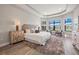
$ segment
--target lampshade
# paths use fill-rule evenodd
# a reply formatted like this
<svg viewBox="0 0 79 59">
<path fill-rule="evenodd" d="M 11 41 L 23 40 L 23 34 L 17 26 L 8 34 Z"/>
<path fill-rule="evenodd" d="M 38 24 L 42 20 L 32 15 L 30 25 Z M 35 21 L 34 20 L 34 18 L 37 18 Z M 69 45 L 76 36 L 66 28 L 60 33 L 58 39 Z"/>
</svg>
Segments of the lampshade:
<svg viewBox="0 0 79 59">
<path fill-rule="evenodd" d="M 16 29 L 16 31 L 19 31 L 20 22 L 17 18 L 15 21 Z"/>
<path fill-rule="evenodd" d="M 15 25 L 20 25 L 20 21 L 19 20 L 15 20 Z"/>
</svg>

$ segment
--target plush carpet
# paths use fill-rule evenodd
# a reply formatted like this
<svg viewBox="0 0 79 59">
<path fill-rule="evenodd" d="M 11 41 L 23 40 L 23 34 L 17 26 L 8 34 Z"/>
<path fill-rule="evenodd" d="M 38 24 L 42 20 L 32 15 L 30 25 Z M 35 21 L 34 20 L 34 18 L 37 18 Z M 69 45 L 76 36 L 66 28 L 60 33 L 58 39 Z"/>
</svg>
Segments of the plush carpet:
<svg viewBox="0 0 79 59">
<path fill-rule="evenodd" d="M 26 44 L 30 47 L 35 49 L 41 53 L 48 55 L 60 55 L 64 54 L 63 44 L 62 39 L 61 37 L 51 36 L 51 39 L 48 40 L 45 46 L 42 46 L 32 43 L 26 41 Z"/>
</svg>

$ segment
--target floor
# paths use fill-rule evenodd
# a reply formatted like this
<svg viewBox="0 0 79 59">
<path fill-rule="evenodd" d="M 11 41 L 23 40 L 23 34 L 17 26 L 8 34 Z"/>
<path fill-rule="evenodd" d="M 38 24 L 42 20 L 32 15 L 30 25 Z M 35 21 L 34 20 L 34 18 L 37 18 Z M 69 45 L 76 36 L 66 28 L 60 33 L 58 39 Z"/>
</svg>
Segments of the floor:
<svg viewBox="0 0 79 59">
<path fill-rule="evenodd" d="M 24 41 L 17 43 L 17 44 L 5 46 L 5 47 L 0 48 L 0 55 L 41 55 L 41 53 L 32 48 L 28 46 L 27 46 L 25 41 Z"/>
<path fill-rule="evenodd" d="M 66 38 L 64 38 L 63 43 L 65 55 L 78 55 L 78 51 L 76 50 L 72 44 L 72 39 Z"/>
<path fill-rule="evenodd" d="M 32 48 L 25 44 L 27 43 L 24 41 L 13 45 L 10 45 L 0 48 L 0 55 L 43 55 L 43 53 L 41 53 L 36 50 Z M 76 51 L 76 50 L 72 45 L 72 40 L 68 38 L 62 38 L 63 42 L 64 54 L 67 55 L 78 55 L 78 51 Z"/>
</svg>

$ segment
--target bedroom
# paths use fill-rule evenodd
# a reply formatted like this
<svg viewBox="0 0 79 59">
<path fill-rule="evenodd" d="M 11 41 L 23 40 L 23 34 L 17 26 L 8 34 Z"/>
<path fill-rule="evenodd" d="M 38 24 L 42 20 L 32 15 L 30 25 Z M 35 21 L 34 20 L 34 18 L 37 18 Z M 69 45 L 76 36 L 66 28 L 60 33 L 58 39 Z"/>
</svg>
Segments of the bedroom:
<svg viewBox="0 0 79 59">
<path fill-rule="evenodd" d="M 73 45 L 71 41 L 74 41 L 75 37 L 72 36 L 76 36 L 77 39 L 78 37 L 78 30 L 79 28 L 78 23 L 79 25 L 78 21 L 79 11 L 78 13 L 79 7 L 79 5 L 75 4 L 77 5 L 69 4 L 62 4 L 64 5 L 60 4 L 59 5 L 55 4 L 44 4 L 46 5 L 40 4 L 42 5 L 38 4 L 34 5 L 32 4 L 26 5 L 28 4 L 24 5 L 26 4 L 20 5 L 21 4 L 9 5 L 4 4 L 0 5 L 0 54 L 7 55 L 33 55 L 31 54 L 35 55 L 39 54 L 43 55 L 44 54 L 49 55 L 49 54 L 53 55 L 57 54 L 55 55 L 72 55 L 76 54 L 77 56 L 78 52 L 76 49 L 78 49 L 79 47 L 77 44 L 78 42 L 78 38 L 77 41 L 73 42 Z M 21 36 L 20 37 L 17 41 L 22 38 L 25 41 L 19 42 L 18 42 L 14 44 L 12 43 L 11 45 L 11 39 L 9 38 L 11 33 L 13 33 L 16 32 L 15 35 L 13 34 L 16 38 L 17 35 Z M 28 33 L 30 32 L 29 28 L 30 30 L 31 28 L 31 32 L 37 32 L 35 33 L 31 33 L 33 34 Z M 74 47 L 75 44 L 75 49 Z M 19 31 L 19 35 L 18 33 Z M 29 39 L 26 39 L 27 38 Z"/>
</svg>

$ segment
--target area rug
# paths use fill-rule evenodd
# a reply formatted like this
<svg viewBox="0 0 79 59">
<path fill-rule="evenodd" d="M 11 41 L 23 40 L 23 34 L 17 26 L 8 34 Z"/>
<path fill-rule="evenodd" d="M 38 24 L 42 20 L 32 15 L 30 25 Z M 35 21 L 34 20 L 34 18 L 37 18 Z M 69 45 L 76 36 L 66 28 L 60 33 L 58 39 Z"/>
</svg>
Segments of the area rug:
<svg viewBox="0 0 79 59">
<path fill-rule="evenodd" d="M 64 54 L 63 44 L 62 39 L 61 37 L 51 36 L 51 40 L 50 38 L 46 43 L 46 45 L 42 46 L 36 44 L 26 41 L 26 44 L 30 47 L 35 49 L 41 53 L 45 54 L 46 55 L 60 55 Z"/>
</svg>

